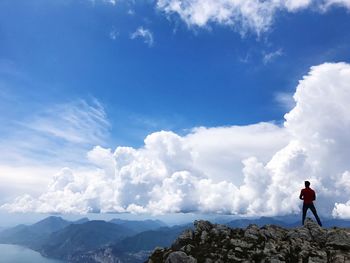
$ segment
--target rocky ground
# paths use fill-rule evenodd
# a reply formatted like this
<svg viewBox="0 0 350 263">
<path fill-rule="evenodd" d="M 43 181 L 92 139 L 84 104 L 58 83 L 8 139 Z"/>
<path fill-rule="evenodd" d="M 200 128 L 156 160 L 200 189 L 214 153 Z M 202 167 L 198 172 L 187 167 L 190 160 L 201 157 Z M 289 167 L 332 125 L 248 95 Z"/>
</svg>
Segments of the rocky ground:
<svg viewBox="0 0 350 263">
<path fill-rule="evenodd" d="M 318 226 L 315 222 L 308 218 L 303 226 L 291 229 L 287 229 L 274 225 L 267 225 L 260 228 L 255 225 L 250 225 L 245 229 L 233 229 L 223 225 L 213 224 L 207 221 L 194 221 L 195 230 L 187 230 L 179 236 L 170 248 L 156 248 L 150 257 L 147 263 L 156 263 L 160 262 L 173 263 L 215 263 L 238 262 L 267 262 L 276 263 L 280 262 L 293 263 L 291 262 L 310 263 L 350 263 L 350 229 L 336 228 L 325 229 Z"/>
</svg>

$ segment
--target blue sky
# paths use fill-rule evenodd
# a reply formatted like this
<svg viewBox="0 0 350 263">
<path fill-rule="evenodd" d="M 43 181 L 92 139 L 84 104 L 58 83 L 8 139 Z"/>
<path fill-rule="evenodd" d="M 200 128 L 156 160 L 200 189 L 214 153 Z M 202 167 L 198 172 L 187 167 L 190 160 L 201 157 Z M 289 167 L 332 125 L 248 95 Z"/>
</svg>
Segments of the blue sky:
<svg viewBox="0 0 350 263">
<path fill-rule="evenodd" d="M 116 146 L 142 147 L 146 136 L 162 130 L 171 131 L 185 137 L 194 127 L 227 127 L 235 125 L 244 127 L 264 122 L 270 122 L 283 127 L 284 115 L 295 106 L 292 97 L 299 82 L 309 71 L 311 67 L 327 62 L 350 62 L 350 16 L 346 1 L 340 1 L 338 5 L 326 0 L 323 8 L 311 3 L 299 8 L 276 7 L 268 14 L 260 15 L 269 22 L 247 26 L 235 16 L 228 22 L 214 17 L 203 23 L 162 7 L 160 3 L 177 1 L 121 1 L 85 0 L 44 1 L 5 0 L 0 2 L 0 125 L 0 139 L 5 149 L 0 162 L 6 169 L 1 171 L 12 184 L 21 177 L 17 190 L 5 192 L 0 199 L 8 201 L 20 194 L 41 192 L 34 186 L 43 177 L 24 174 L 32 188 L 19 186 L 26 183 L 14 168 L 18 164 L 38 170 L 46 175 L 44 182 L 49 180 L 46 170 L 51 165 L 57 170 L 61 167 L 86 165 L 86 152 L 98 145 L 115 150 Z"/>
<path fill-rule="evenodd" d="M 350 17 L 344 8 L 334 8 L 324 14 L 308 9 L 297 13 L 279 12 L 270 30 L 259 37 L 252 31 L 243 37 L 229 26 L 211 24 L 204 28 L 190 28 L 175 15 L 168 18 L 149 1 L 139 1 L 135 4 L 122 0 L 114 6 L 106 2 L 96 1 L 94 5 L 89 1 L 1 1 L 1 49 L 3 85 L 1 90 L 20 98 L 21 104 L 8 112 L 14 118 L 23 118 L 29 110 L 82 98 L 89 100 L 92 96 L 104 104 L 113 128 L 112 144 L 140 145 L 145 135 L 151 131 L 162 129 L 170 129 L 178 131 L 196 126 L 214 126 L 251 123 L 274 120 L 281 121 L 286 110 L 275 97 L 282 93 L 293 93 L 297 82 L 310 66 L 327 61 L 349 61 L 350 32 L 346 29 L 350 23 Z M 141 26 L 153 32 L 154 43 L 151 47 L 139 39 L 130 40 L 130 35 Z M 279 51 L 277 56 L 264 63 L 264 55 Z M 116 40 L 110 39 L 110 33 L 116 31 Z M 129 9 L 133 11 L 132 15 L 128 14 Z"/>
</svg>

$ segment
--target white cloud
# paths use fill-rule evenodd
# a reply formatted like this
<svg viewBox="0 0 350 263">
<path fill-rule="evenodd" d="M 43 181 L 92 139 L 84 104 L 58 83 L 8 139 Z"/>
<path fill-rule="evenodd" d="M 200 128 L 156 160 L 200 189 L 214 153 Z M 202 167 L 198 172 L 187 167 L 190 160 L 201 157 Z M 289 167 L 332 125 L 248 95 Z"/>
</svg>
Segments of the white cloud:
<svg viewBox="0 0 350 263">
<path fill-rule="evenodd" d="M 282 56 L 283 54 L 283 53 L 282 49 L 278 49 L 278 50 L 266 53 L 263 54 L 263 63 L 266 64 L 271 62 L 277 58 L 278 57 Z"/>
<path fill-rule="evenodd" d="M 333 6 L 337 6 L 344 7 L 348 9 L 350 9 L 350 0 L 325 0 L 324 3 L 324 8 L 326 9 Z"/>
<path fill-rule="evenodd" d="M 64 162 L 71 162 L 75 160 L 80 163 L 81 156 L 94 145 L 103 143 L 108 139 L 109 133 L 110 125 L 103 107 L 96 99 L 89 103 L 84 100 L 77 100 L 72 102 L 40 107 L 40 108 L 27 113 L 27 115 L 20 120 L 9 122 L 6 127 L 2 127 L 2 135 L 0 141 L 2 148 L 0 155 L 0 165 L 5 164 L 16 164 L 16 166 L 33 166 L 42 164 L 55 165 L 60 165 Z M 3 129 L 8 127 L 9 132 Z"/>
<path fill-rule="evenodd" d="M 182 137 L 172 132 L 163 131 L 154 133 L 146 137 L 144 147 L 137 149 L 129 147 L 119 147 L 114 151 L 97 146 L 88 153 L 88 159 L 95 168 L 88 171 L 75 171 L 65 168 L 59 173 L 55 175 L 46 192 L 36 199 L 20 198 L 16 200 L 14 205 L 10 204 L 3 206 L 12 211 L 25 211 L 26 207 L 38 212 L 113 212 L 140 212 L 159 213 L 191 211 L 214 211 L 219 210 L 226 213 L 231 213 L 234 208 L 231 200 L 220 194 L 226 192 L 232 195 L 239 190 L 231 181 L 236 181 L 238 185 L 242 182 L 241 171 L 244 166 L 241 161 L 253 154 L 267 160 L 272 157 L 274 151 L 284 146 L 288 141 L 288 135 L 279 127 L 270 123 L 262 123 L 245 127 L 197 128 L 186 136 Z M 24 205 L 28 200 L 28 206 Z"/>
<path fill-rule="evenodd" d="M 133 32 L 130 36 L 131 39 L 136 39 L 140 38 L 143 39 L 144 43 L 146 43 L 149 47 L 153 46 L 154 42 L 154 39 L 153 34 L 149 29 L 145 29 L 145 28 L 141 26 L 142 27 L 137 28 L 135 32 Z"/>
<path fill-rule="evenodd" d="M 116 0 L 89 0 L 94 6 L 96 3 L 96 2 L 100 1 L 100 2 L 108 4 L 114 6 L 116 5 L 118 1 Z"/>
<path fill-rule="evenodd" d="M 105 0 L 108 2 L 113 5 L 116 5 L 117 1 L 115 0 Z"/>
<path fill-rule="evenodd" d="M 70 103 L 60 104 L 38 114 L 31 119 L 21 123 L 23 127 L 28 128 L 42 134 L 58 138 L 71 143 L 82 143 L 97 144 L 102 143 L 108 133 L 109 124 L 106 119 L 106 115 L 102 105 L 96 100 L 92 104 L 88 104 L 85 100 L 78 100 Z"/>
<path fill-rule="evenodd" d="M 275 94 L 275 100 L 284 108 L 289 111 L 290 110 L 295 107 L 295 101 L 292 93 L 282 92 L 280 92 Z"/>
<path fill-rule="evenodd" d="M 243 33 L 251 29 L 255 30 L 258 34 L 267 30 L 272 23 L 274 12 L 279 5 L 274 2 L 276 1 L 268 1 L 246 0 L 242 1 L 222 0 L 218 1 L 202 0 L 187 0 L 183 1 L 175 0 L 159 0 L 157 3 L 158 8 L 168 14 L 176 13 L 190 26 L 198 26 L 200 27 L 205 26 L 211 22 L 233 26 L 239 29 L 239 31 Z"/>
<path fill-rule="evenodd" d="M 260 123 L 255 125 L 208 128 L 203 127 L 197 128 L 190 134 L 186 136 L 187 143 L 192 149 L 193 162 L 196 167 L 200 167 L 207 176 L 216 182 L 226 180 L 233 182 L 238 185 L 242 183 L 243 179 L 241 175 L 241 170 L 245 167 L 241 161 L 253 156 L 265 162 L 269 161 L 277 150 L 285 146 L 289 140 L 289 136 L 284 129 L 282 129 L 277 125 L 270 123 Z"/>
<path fill-rule="evenodd" d="M 268 31 L 274 20 L 276 13 L 281 11 L 296 12 L 303 9 L 312 7 L 326 11 L 330 6 L 337 5 L 350 8 L 350 0 L 323 0 L 319 1 L 313 0 L 232 0 L 219 0 L 215 1 L 207 0 L 157 0 L 157 7 L 167 15 L 176 14 L 190 26 L 206 27 L 212 23 L 227 25 L 233 27 L 243 35 L 248 31 L 252 31 L 258 34 Z"/>
<path fill-rule="evenodd" d="M 320 213 L 342 217 L 350 217 L 350 199 L 343 193 L 350 193 L 349 179 L 350 167 L 348 160 L 350 153 L 350 138 L 347 133 L 350 128 L 350 110 L 348 106 L 350 99 L 350 65 L 345 63 L 327 63 L 311 68 L 309 73 L 300 81 L 294 95 L 295 107 L 285 115 L 285 121 L 283 126 L 270 123 L 260 123 L 252 125 L 210 128 L 195 128 L 188 135 L 180 136 L 172 132 L 161 131 L 147 135 L 142 148 L 119 147 L 114 151 L 97 146 L 87 154 L 92 166 L 88 169 L 71 169 L 65 168 L 55 176 L 45 192 L 38 197 L 23 196 L 1 207 L 12 211 L 61 212 L 116 212 L 149 213 L 188 212 L 193 211 L 253 215 L 278 215 L 300 212 L 300 202 L 298 196 L 304 180 L 310 180 L 317 193 L 316 205 Z"/>
<path fill-rule="evenodd" d="M 287 9 L 288 11 L 293 12 L 307 7 L 311 5 L 314 1 L 312 0 L 284 0 L 286 1 L 281 1 Z"/>
<path fill-rule="evenodd" d="M 86 159 L 82 158 L 93 145 L 105 142 L 108 138 L 110 125 L 107 119 L 102 105 L 96 100 L 89 103 L 83 100 L 79 100 L 68 103 L 45 106 L 27 113 L 26 117 L 19 121 L 11 122 L 7 125 L 2 126 L 2 134 L 0 142 L 2 149 L 0 156 L 0 198 L 0 203 L 24 192 L 31 194 L 38 195 L 45 187 L 51 179 L 52 175 L 58 171 L 64 166 L 68 165 L 73 168 L 88 165 Z M 4 128 L 8 128 L 9 132 L 4 131 Z"/>
</svg>

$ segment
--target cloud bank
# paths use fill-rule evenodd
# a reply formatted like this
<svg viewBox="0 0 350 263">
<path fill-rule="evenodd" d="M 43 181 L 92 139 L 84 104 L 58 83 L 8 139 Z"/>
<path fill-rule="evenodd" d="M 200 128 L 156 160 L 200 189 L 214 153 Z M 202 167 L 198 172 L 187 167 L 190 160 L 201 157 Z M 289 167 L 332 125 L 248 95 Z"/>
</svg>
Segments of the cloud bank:
<svg viewBox="0 0 350 263">
<path fill-rule="evenodd" d="M 144 146 L 139 148 L 119 147 L 113 150 L 96 146 L 86 154 L 91 166 L 77 170 L 65 168 L 55 175 L 47 190 L 37 198 L 27 195 L 19 197 L 11 203 L 6 204 L 1 207 L 10 211 L 28 211 L 65 213 L 112 212 L 150 213 L 155 214 L 183 212 L 203 212 L 248 215 L 280 215 L 300 212 L 300 202 L 298 196 L 304 180 L 310 180 L 318 195 L 316 204 L 320 213 L 346 218 L 350 218 L 350 164 L 348 160 L 350 153 L 350 109 L 348 105 L 350 98 L 350 65 L 345 63 L 327 63 L 312 67 L 299 83 L 294 94 L 295 106 L 285 117 L 283 125 L 272 123 L 261 123 L 245 126 L 234 126 L 210 128 L 201 127 L 195 128 L 186 135 L 181 136 L 170 131 L 161 131 L 150 134 L 144 139 Z"/>
<path fill-rule="evenodd" d="M 212 23 L 227 25 L 233 27 L 243 34 L 249 31 L 256 32 L 258 35 L 268 30 L 271 26 L 277 12 L 296 12 L 308 8 L 313 8 L 323 12 L 334 6 L 344 7 L 350 10 L 350 2 L 347 0 L 266 0 L 219 0 L 215 1 L 207 0 L 157 0 L 157 8 L 168 15 L 176 14 L 189 26 L 205 27 Z"/>
<path fill-rule="evenodd" d="M 80 99 L 60 104 L 55 104 L 49 103 L 39 110 L 35 107 L 23 117 L 19 118 L 12 118 L 9 123 L 4 122 L 0 129 L 1 136 L 0 141 L 2 151 L 0 153 L 0 203 L 11 200 L 15 197 L 25 192 L 36 195 L 41 193 L 45 189 L 53 174 L 62 169 L 62 167 L 86 163 L 86 160 L 82 158 L 94 145 L 104 143 L 109 139 L 110 124 L 107 118 L 106 113 L 102 105 L 98 100 L 91 98 L 89 101 Z M 23 102 L 20 99 L 12 101 L 10 105 L 19 105 Z"/>
</svg>

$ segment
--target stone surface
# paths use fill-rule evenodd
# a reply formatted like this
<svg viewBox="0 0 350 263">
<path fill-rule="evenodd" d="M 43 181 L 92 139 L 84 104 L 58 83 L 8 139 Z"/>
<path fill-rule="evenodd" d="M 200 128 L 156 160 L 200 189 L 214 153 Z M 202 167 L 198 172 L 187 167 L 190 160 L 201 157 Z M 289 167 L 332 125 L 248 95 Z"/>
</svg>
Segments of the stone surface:
<svg viewBox="0 0 350 263">
<path fill-rule="evenodd" d="M 168 262 L 166 263 L 180 262 L 217 263 L 221 262 L 225 263 L 234 262 L 258 262 L 265 263 L 269 262 L 280 263 L 284 262 L 317 263 L 329 263 L 346 262 L 350 263 L 350 230 L 339 228 L 326 229 L 318 226 L 318 224 L 308 218 L 305 222 L 304 226 L 288 229 L 273 225 L 267 225 L 260 228 L 256 225 L 250 225 L 245 229 L 232 229 L 224 225 L 214 224 L 207 221 L 194 221 L 195 230 L 187 230 L 181 234 L 170 248 L 158 249 L 153 252 L 148 261 L 148 263 Z"/>
<path fill-rule="evenodd" d="M 187 254 L 181 251 L 177 251 L 169 254 L 165 261 L 167 263 L 197 263 L 197 260 L 190 256 L 187 256 Z"/>
</svg>

